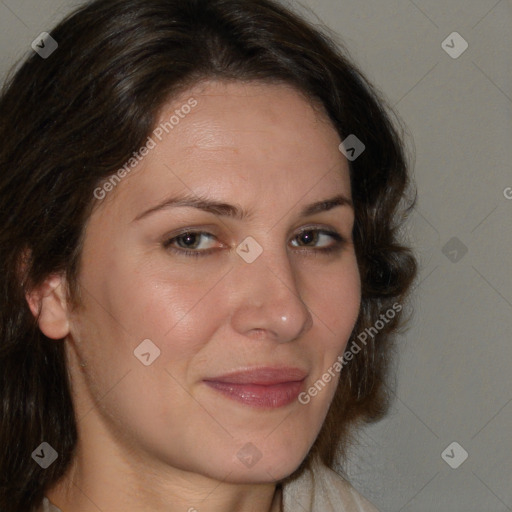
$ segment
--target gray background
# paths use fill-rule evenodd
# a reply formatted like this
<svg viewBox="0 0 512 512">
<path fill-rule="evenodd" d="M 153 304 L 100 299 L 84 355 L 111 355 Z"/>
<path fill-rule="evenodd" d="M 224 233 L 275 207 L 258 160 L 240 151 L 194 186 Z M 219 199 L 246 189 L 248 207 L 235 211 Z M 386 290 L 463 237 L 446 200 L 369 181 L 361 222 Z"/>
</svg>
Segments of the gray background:
<svg viewBox="0 0 512 512">
<path fill-rule="evenodd" d="M 287 2 L 315 22 L 326 22 L 342 39 L 369 78 L 376 84 L 407 125 L 410 146 L 415 148 L 414 176 L 420 197 L 407 231 L 421 261 L 421 274 L 416 286 L 414 302 L 415 315 L 409 330 L 399 341 L 400 352 L 395 403 L 387 419 L 362 431 L 347 464 L 352 483 L 384 512 L 512 512 L 512 340 L 512 273 L 509 269 L 512 241 L 512 199 L 505 198 L 506 187 L 512 187 L 512 4 L 510 0 L 309 0 L 301 5 L 294 1 Z M 2 82 L 7 70 L 30 49 L 31 42 L 80 2 L 65 0 L 0 0 L 0 71 Z M 447 55 L 441 44 L 452 32 L 457 32 L 468 42 L 468 49 L 455 59 Z M 468 454 L 468 458 L 455 470 L 440 455 L 455 440 Z M 444 458 L 453 464 L 460 461 L 461 449 L 457 447 Z M 447 44 L 458 50 L 458 42 L 449 38 Z"/>
</svg>

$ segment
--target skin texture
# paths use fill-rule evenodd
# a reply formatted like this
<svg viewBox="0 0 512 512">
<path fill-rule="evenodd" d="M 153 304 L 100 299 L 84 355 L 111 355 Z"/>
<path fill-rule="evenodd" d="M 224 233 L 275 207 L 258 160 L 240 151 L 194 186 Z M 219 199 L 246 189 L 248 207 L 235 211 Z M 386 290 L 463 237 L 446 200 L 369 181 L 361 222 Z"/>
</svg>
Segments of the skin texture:
<svg viewBox="0 0 512 512">
<path fill-rule="evenodd" d="M 45 494 L 64 511 L 85 512 L 143 511 L 256 512 L 281 509 L 275 483 L 291 474 L 302 462 L 318 434 L 336 389 L 337 376 L 305 406 L 297 401 L 280 408 L 260 409 L 230 400 L 206 385 L 202 380 L 249 367 L 294 366 L 307 371 L 304 390 L 314 384 L 344 350 L 356 320 L 360 302 L 360 280 L 351 234 L 354 218 L 352 206 L 344 205 L 303 217 L 299 214 L 305 206 L 340 194 L 350 199 L 348 163 L 338 148 L 341 139 L 323 112 L 292 88 L 284 85 L 209 81 L 198 84 L 162 109 L 160 122 L 166 120 L 192 96 L 198 103 L 97 206 L 87 224 L 79 280 L 83 306 L 74 312 L 66 303 L 64 276 L 53 276 L 27 297 L 34 314 L 41 307 L 40 328 L 48 337 L 65 342 L 80 440 L 73 465 L 59 484 Z M 183 193 L 232 204 L 251 212 L 243 219 L 217 215 L 191 207 L 168 207 L 134 221 L 137 216 L 172 195 Z M 187 250 L 184 238 L 164 244 L 186 228 L 211 233 L 213 238 L 197 236 L 191 242 L 196 252 L 213 249 L 212 253 L 195 258 L 171 250 Z M 253 263 L 246 263 L 235 250 L 248 235 L 254 238 L 264 251 Z M 133 352 L 144 339 L 149 339 L 162 351 L 149 367 L 142 364 Z M 249 442 L 262 454 L 255 466 L 246 467 L 236 455 Z M 311 234 L 312 229 L 334 230 L 345 239 L 333 253 L 322 253 L 321 248 L 338 245 L 332 236 Z M 304 227 L 309 228 L 309 238 L 298 236 Z"/>
</svg>

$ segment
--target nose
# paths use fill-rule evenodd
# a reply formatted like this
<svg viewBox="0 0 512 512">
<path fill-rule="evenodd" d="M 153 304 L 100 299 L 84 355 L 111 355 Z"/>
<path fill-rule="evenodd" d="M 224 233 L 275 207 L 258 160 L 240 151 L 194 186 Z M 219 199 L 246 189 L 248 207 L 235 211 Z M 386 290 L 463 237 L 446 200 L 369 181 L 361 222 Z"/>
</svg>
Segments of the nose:
<svg viewBox="0 0 512 512">
<path fill-rule="evenodd" d="M 236 268 L 231 274 L 233 288 L 235 289 L 236 302 L 231 319 L 232 327 L 240 334 L 256 339 L 266 338 L 279 342 L 286 342 L 295 340 L 311 329 L 313 323 L 312 314 L 300 295 L 300 285 L 285 250 L 281 251 L 274 251 L 264 250 L 257 260 L 251 263 L 247 263 L 241 259 L 236 264 Z"/>
</svg>

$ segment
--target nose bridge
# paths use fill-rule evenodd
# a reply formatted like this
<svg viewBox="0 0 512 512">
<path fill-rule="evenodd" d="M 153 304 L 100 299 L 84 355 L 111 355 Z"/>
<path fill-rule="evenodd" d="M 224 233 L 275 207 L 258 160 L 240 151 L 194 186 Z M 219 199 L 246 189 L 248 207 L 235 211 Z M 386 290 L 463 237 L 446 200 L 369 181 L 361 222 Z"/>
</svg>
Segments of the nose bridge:
<svg viewBox="0 0 512 512">
<path fill-rule="evenodd" d="M 235 307 L 233 318 L 233 326 L 240 332 L 246 335 L 255 332 L 265 331 L 268 336 L 281 341 L 289 341 L 295 339 L 312 326 L 312 318 L 308 308 L 302 298 L 301 284 L 293 266 L 285 246 L 281 244 L 271 244 L 270 240 L 276 236 L 270 232 L 261 245 L 261 252 L 257 258 L 250 262 L 241 257 L 237 264 L 236 274 L 235 278 L 239 289 L 239 300 Z M 249 244 L 247 248 L 241 243 L 239 249 L 255 250 Z"/>
</svg>

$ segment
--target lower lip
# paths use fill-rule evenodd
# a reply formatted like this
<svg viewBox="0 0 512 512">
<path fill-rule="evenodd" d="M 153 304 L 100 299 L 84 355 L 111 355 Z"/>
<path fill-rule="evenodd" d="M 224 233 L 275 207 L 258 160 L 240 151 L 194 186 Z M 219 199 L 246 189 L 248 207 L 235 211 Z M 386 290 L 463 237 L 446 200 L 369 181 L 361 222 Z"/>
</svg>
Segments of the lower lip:
<svg viewBox="0 0 512 512">
<path fill-rule="evenodd" d="M 205 381 L 206 384 L 231 399 L 245 404 L 250 406 L 262 408 L 277 408 L 285 406 L 296 400 L 302 387 L 303 381 L 286 382 L 273 385 L 239 384 L 211 381 Z"/>
</svg>

